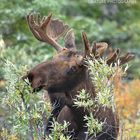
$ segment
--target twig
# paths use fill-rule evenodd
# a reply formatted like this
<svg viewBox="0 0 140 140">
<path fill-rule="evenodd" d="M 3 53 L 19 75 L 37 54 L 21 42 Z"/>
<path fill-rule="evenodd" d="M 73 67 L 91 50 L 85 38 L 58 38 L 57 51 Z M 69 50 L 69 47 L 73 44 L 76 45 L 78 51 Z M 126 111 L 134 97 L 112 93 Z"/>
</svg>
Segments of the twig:
<svg viewBox="0 0 140 140">
<path fill-rule="evenodd" d="M 20 91 L 20 95 L 22 100 L 27 112 L 29 115 L 29 131 L 30 129 L 29 134 L 29 140 L 34 140 L 33 133 L 33 128 L 31 120 L 31 114 L 29 108 L 28 108 L 26 103 L 25 100 L 23 93 L 18 89 Z"/>
</svg>

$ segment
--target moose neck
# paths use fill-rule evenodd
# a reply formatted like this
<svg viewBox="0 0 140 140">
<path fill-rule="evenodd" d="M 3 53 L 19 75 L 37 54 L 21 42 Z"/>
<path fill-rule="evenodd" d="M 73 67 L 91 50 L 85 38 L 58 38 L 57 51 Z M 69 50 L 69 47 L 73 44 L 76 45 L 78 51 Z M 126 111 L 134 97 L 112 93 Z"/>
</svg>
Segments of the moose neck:
<svg viewBox="0 0 140 140">
<path fill-rule="evenodd" d="M 72 90 L 68 91 L 72 97 L 73 98 L 75 98 L 75 95 L 77 95 L 79 90 L 80 91 L 83 89 L 85 89 L 86 93 L 88 93 L 94 97 L 95 97 L 95 88 L 90 77 L 88 70 L 87 70 L 83 73 L 83 77 L 82 75 L 83 79 L 80 80 L 80 78 L 78 79 L 79 81 L 77 82 L 79 82 Z"/>
</svg>

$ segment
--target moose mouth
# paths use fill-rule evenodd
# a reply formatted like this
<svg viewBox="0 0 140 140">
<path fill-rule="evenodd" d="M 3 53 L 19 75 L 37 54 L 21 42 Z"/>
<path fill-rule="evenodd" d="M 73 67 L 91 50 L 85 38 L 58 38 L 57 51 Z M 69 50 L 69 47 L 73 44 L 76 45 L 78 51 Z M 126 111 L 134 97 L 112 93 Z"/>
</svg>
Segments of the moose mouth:
<svg viewBox="0 0 140 140">
<path fill-rule="evenodd" d="M 39 87 L 33 89 L 34 94 L 36 92 L 38 92 L 43 89 L 43 86 L 39 86 Z"/>
</svg>

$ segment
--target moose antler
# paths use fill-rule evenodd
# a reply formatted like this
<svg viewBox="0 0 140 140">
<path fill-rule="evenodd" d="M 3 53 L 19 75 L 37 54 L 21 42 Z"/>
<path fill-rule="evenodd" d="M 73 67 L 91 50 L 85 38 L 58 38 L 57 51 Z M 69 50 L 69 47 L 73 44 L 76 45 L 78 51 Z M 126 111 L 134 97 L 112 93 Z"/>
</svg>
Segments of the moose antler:
<svg viewBox="0 0 140 140">
<path fill-rule="evenodd" d="M 90 54 L 93 54 L 95 58 L 97 58 L 101 57 L 105 50 L 107 49 L 108 45 L 107 43 L 103 42 L 96 43 L 94 42 L 93 46 L 91 49 L 89 41 L 85 32 L 82 32 L 82 37 L 85 49 L 85 56 L 90 56 Z"/>
<path fill-rule="evenodd" d="M 120 65 L 122 65 L 133 59 L 134 59 L 135 55 L 132 53 L 127 53 L 123 56 L 119 57 L 120 63 Z"/>
<path fill-rule="evenodd" d="M 103 54 L 108 47 L 108 44 L 104 42 L 97 42 L 99 43 L 94 42 L 92 49 L 92 53 L 95 57 L 96 59 L 100 57 L 102 57 Z"/>
<path fill-rule="evenodd" d="M 91 52 L 90 44 L 86 34 L 85 32 L 82 32 L 82 37 L 85 49 L 85 52 L 84 57 L 89 56 L 90 56 Z"/>
<path fill-rule="evenodd" d="M 101 58 L 107 47 L 109 52 L 106 57 L 106 63 L 109 65 L 117 63 L 118 59 L 120 61 L 119 65 L 122 65 L 126 63 L 134 58 L 134 54 L 130 53 L 126 53 L 125 55 L 121 56 L 119 56 L 120 52 L 120 50 L 118 49 L 114 50 L 113 48 L 109 47 L 109 49 L 108 46 L 108 44 L 104 42 L 95 43 L 95 41 L 92 48 L 91 49 L 89 41 L 85 32 L 82 32 L 82 37 L 85 49 L 85 52 L 84 57 L 89 56 L 90 56 L 90 54 L 94 55 L 95 60 L 96 59 Z"/>
<path fill-rule="evenodd" d="M 51 19 L 52 15 L 51 13 L 48 17 L 44 16 L 41 21 L 39 18 L 39 15 L 31 14 L 30 13 L 27 17 L 27 21 L 30 29 L 33 34 L 39 41 L 46 42 L 52 46 L 58 51 L 62 50 L 62 46 L 61 45 L 57 43 L 57 40 L 62 36 L 68 31 L 69 27 L 68 25 L 64 25 L 64 23 L 62 21 L 58 20 L 53 20 Z"/>
</svg>

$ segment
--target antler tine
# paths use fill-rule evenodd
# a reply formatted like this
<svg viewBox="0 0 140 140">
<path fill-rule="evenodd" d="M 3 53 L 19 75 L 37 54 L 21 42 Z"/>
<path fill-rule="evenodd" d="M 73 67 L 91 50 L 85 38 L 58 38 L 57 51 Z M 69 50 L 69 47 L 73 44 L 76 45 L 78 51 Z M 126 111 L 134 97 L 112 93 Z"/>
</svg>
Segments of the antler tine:
<svg viewBox="0 0 140 140">
<path fill-rule="evenodd" d="M 113 65 L 118 62 L 119 59 L 119 63 L 116 65 L 120 65 L 119 66 L 124 64 L 131 60 L 135 57 L 133 53 L 127 53 L 124 55 L 119 57 L 120 50 L 118 49 L 117 48 L 115 52 L 112 48 L 108 48 L 111 49 L 109 54 L 108 55 L 110 56 L 107 57 L 107 61 L 106 61 L 108 65 L 113 64 Z"/>
<path fill-rule="evenodd" d="M 62 46 L 57 43 L 56 39 L 58 39 L 66 30 L 67 28 L 68 30 L 68 26 L 64 25 L 63 22 L 62 22 L 58 20 L 51 20 L 52 14 L 48 14 L 50 15 L 47 17 L 43 17 L 41 21 L 39 20 L 38 15 L 36 15 L 36 19 L 34 14 L 31 14 L 27 16 L 27 18 L 28 24 L 30 29 L 33 34 L 39 41 L 46 42 L 54 47 L 57 51 L 61 51 L 62 50 Z M 61 29 L 56 29 L 59 28 Z M 60 26 L 62 27 L 59 27 Z"/>
<path fill-rule="evenodd" d="M 112 54 L 108 59 L 107 57 L 107 64 L 110 65 L 112 63 L 116 62 L 117 59 L 120 52 L 120 50 L 118 49 L 113 53 Z"/>
<path fill-rule="evenodd" d="M 98 56 L 99 54 L 100 58 L 108 47 L 108 44 L 104 42 L 100 42 L 96 44 L 97 48 Z"/>
<path fill-rule="evenodd" d="M 37 23 L 35 19 L 36 18 L 34 14 L 33 15 L 32 13 L 27 16 L 27 21 L 30 29 L 34 36 L 40 41 L 42 41 L 42 39 L 40 35 L 37 31 L 37 30 L 34 29 L 37 28 L 39 26 L 39 22 Z"/>
<path fill-rule="evenodd" d="M 95 56 L 97 52 L 96 53 L 97 49 L 97 43 L 95 42 L 93 42 L 92 53 L 94 56 Z"/>
<path fill-rule="evenodd" d="M 134 57 L 134 54 L 130 53 L 126 53 L 125 55 L 120 57 L 119 59 L 120 61 L 120 65 L 122 65 L 133 59 L 134 59 L 135 55 Z"/>
<path fill-rule="evenodd" d="M 96 59 L 102 57 L 103 54 L 108 47 L 108 44 L 104 42 L 97 42 L 99 43 L 94 43 L 92 50 L 92 52 L 94 55 Z"/>
<path fill-rule="evenodd" d="M 90 55 L 90 51 L 91 53 L 90 48 L 90 44 L 88 38 L 87 40 L 87 36 L 85 32 L 82 32 L 82 37 L 85 49 L 85 57 Z"/>
<path fill-rule="evenodd" d="M 42 41 L 40 36 L 37 31 L 33 29 L 33 26 L 35 26 L 35 23 L 33 19 L 33 14 L 29 14 L 31 15 L 27 15 L 27 21 L 30 29 L 33 34 L 38 40 Z M 37 25 L 36 24 L 36 26 L 37 26 Z"/>
<path fill-rule="evenodd" d="M 46 30 L 47 25 L 48 25 L 51 20 L 52 14 L 49 14 L 48 17 L 46 17 L 44 16 L 41 21 L 41 28 L 44 30 Z"/>
</svg>

